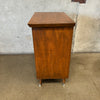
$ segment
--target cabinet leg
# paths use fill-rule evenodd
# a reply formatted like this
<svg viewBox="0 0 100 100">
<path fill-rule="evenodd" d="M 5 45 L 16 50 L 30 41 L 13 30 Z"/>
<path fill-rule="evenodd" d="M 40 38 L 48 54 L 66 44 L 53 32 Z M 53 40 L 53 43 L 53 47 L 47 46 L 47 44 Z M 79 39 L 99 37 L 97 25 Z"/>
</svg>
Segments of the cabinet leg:
<svg viewBox="0 0 100 100">
<path fill-rule="evenodd" d="M 65 87 L 65 79 L 63 79 L 63 87 Z"/>
<path fill-rule="evenodd" d="M 43 86 L 42 85 L 42 80 L 40 78 L 39 83 L 39 87 Z"/>
<path fill-rule="evenodd" d="M 63 84 L 65 84 L 65 79 L 63 79 Z"/>
</svg>

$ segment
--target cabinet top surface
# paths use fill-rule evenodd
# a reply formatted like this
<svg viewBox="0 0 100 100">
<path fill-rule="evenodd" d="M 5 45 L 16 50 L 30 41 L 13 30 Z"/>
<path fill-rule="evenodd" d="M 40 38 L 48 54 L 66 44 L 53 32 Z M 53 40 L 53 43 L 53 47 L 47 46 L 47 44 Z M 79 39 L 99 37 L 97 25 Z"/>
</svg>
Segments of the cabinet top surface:
<svg viewBox="0 0 100 100">
<path fill-rule="evenodd" d="M 74 26 L 75 25 L 74 21 L 70 18 L 63 12 L 35 12 L 31 19 L 30 20 L 28 24 L 30 27 L 52 27 L 67 26 Z"/>
</svg>

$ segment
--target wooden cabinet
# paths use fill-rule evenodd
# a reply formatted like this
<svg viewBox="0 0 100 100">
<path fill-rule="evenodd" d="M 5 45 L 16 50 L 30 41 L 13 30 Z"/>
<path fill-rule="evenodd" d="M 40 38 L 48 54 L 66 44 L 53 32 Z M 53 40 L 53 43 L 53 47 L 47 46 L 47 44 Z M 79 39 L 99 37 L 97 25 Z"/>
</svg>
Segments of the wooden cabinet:
<svg viewBox="0 0 100 100">
<path fill-rule="evenodd" d="M 73 26 L 75 25 L 74 21 L 71 20 L 65 13 L 61 12 L 36 12 L 32 17 L 28 24 L 31 28 L 32 26 L 32 31 L 34 47 L 35 59 L 36 68 L 37 78 L 40 79 L 40 84 L 42 79 L 63 79 L 63 82 L 65 82 L 65 79 L 68 78 L 69 69 L 70 59 L 71 51 L 71 47 L 73 31 Z"/>
</svg>

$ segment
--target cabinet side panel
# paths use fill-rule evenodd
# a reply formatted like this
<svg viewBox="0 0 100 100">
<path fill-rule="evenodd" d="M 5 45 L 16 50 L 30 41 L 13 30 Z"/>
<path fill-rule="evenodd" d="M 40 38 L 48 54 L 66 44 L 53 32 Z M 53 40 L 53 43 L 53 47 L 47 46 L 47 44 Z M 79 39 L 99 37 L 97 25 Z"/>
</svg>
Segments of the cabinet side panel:
<svg viewBox="0 0 100 100">
<path fill-rule="evenodd" d="M 62 28 L 34 28 L 32 29 L 33 35 L 34 45 L 35 57 L 35 61 L 37 74 L 37 78 L 40 79 L 55 79 L 66 78 L 68 77 L 69 69 L 70 57 L 71 49 L 72 37 L 73 29 L 70 27 L 66 28 L 66 27 Z"/>
</svg>

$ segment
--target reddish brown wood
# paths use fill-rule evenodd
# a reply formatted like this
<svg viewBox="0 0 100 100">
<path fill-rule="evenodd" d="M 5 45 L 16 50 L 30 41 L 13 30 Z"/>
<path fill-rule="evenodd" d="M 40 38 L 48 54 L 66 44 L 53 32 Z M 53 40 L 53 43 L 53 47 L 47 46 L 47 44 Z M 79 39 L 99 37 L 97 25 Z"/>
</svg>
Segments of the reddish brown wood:
<svg viewBox="0 0 100 100">
<path fill-rule="evenodd" d="M 62 28 L 34 28 L 32 29 L 33 35 L 34 44 L 35 58 L 36 63 L 37 77 L 39 79 L 53 79 L 66 78 L 68 77 L 69 67 L 70 58 L 71 46 L 72 38 L 73 28 L 71 27 L 66 27 Z"/>
<path fill-rule="evenodd" d="M 86 3 L 86 0 L 71 0 L 74 2 L 85 3 Z"/>
<path fill-rule="evenodd" d="M 34 45 L 35 59 L 36 68 L 37 78 L 40 79 L 64 79 L 64 82 L 67 77 L 68 79 L 69 69 L 70 61 L 71 49 L 72 37 L 73 31 L 73 27 L 75 23 L 64 13 L 58 12 L 59 13 L 55 12 L 57 13 L 35 13 L 35 17 L 33 16 L 28 24 L 28 25 L 32 27 L 33 41 Z"/>
<path fill-rule="evenodd" d="M 69 18 L 64 12 L 36 12 L 32 17 L 28 24 L 30 27 L 54 27 L 69 26 L 74 26 L 75 25 L 74 21 Z"/>
<path fill-rule="evenodd" d="M 66 80 L 64 79 L 63 79 L 63 83 L 64 85 Z"/>
<path fill-rule="evenodd" d="M 40 78 L 39 83 L 41 86 L 42 84 L 42 80 Z"/>
</svg>

